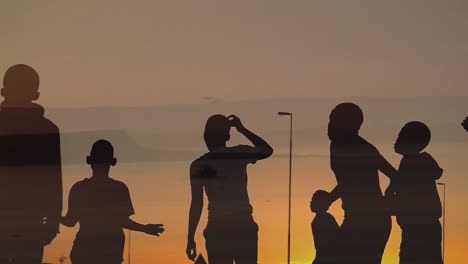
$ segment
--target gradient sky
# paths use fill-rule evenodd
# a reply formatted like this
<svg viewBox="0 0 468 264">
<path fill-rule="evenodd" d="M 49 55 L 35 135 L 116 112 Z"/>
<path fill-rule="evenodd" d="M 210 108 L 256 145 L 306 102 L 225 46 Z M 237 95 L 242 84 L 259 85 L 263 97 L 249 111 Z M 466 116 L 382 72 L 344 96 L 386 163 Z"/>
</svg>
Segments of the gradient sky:
<svg viewBox="0 0 468 264">
<path fill-rule="evenodd" d="M 17 0 L 0 2 L 0 58 L 0 73 L 16 62 L 30 64 L 38 70 L 42 78 L 42 103 L 49 106 L 64 106 L 81 107 L 102 105 L 131 106 L 173 103 L 197 103 L 207 96 L 228 100 L 289 97 L 349 96 L 468 95 L 466 70 L 468 62 L 468 2 L 461 0 L 442 1 L 428 0 L 290 1 L 265 0 L 213 1 L 128 1 L 124 0 L 80 1 L 29 1 Z"/>
</svg>

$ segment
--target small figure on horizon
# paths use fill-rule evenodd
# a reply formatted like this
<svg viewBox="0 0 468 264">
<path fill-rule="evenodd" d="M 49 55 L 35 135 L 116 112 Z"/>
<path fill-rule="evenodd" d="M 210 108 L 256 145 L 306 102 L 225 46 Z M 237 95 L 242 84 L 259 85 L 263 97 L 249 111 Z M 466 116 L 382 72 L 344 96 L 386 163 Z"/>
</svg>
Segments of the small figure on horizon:
<svg viewBox="0 0 468 264">
<path fill-rule="evenodd" d="M 144 225 L 133 221 L 130 217 L 134 212 L 128 188 L 124 183 L 111 178 L 109 174 L 110 167 L 116 165 L 117 160 L 114 156 L 114 149 L 110 142 L 103 140 L 98 140 L 93 144 L 91 152 L 87 159 L 87 163 L 91 166 L 92 176 L 74 184 L 70 191 L 68 213 L 62 219 L 62 224 L 69 227 L 73 227 L 79 222 L 80 228 L 76 236 L 70 256 L 72 264 L 122 264 L 125 239 L 123 228 L 157 236 L 164 232 L 163 224 L 150 224 Z"/>
<path fill-rule="evenodd" d="M 463 128 L 468 132 L 468 117 L 466 117 L 462 123 Z"/>
<path fill-rule="evenodd" d="M 402 128 L 394 147 L 396 153 L 403 155 L 400 165 L 395 183 L 392 183 L 392 189 L 395 194 L 396 206 L 394 210 L 396 215 L 397 221 L 402 230 L 402 239 L 400 247 L 400 264 L 441 264 L 443 260 L 441 251 L 442 231 L 441 225 L 439 220 L 442 215 L 442 207 L 437 189 L 436 182 L 442 175 L 443 171 L 431 155 L 423 151 L 429 144 L 431 137 L 431 133 L 428 127 L 423 123 L 414 121 L 408 123 Z"/>
<path fill-rule="evenodd" d="M 1 95 L 4 99 L 0 106 L 0 263 L 42 264 L 44 247 L 52 242 L 59 231 L 59 224 L 62 211 L 62 181 L 60 135 L 59 128 L 51 121 L 45 117 L 45 108 L 36 102 L 40 96 L 39 88 L 40 84 L 39 74 L 30 66 L 22 64 L 18 64 L 9 68 L 5 73 Z"/>
<path fill-rule="evenodd" d="M 340 228 L 336 220 L 328 211 L 329 206 L 328 201 L 330 193 L 322 190 L 317 190 L 314 194 L 311 201 L 310 206 L 311 211 L 316 214 L 311 224 L 311 228 L 313 236 L 316 252 L 316 256 L 312 264 L 339 264 L 339 259 L 337 255 L 340 251 L 339 246 L 339 230 Z"/>
<path fill-rule="evenodd" d="M 208 256 L 208 263 L 213 264 L 256 264 L 258 255 L 258 226 L 252 215 L 253 208 L 250 202 L 247 185 L 248 183 L 247 166 L 272 156 L 273 150 L 268 143 L 245 127 L 236 115 L 227 116 L 217 114 L 212 116 L 207 120 L 204 133 L 204 137 L 208 152 L 193 162 L 190 167 L 191 201 L 189 213 L 188 238 L 186 252 L 188 258 L 194 262 L 197 255 L 195 236 L 196 231 L 203 209 L 203 197 L 205 192 L 208 200 L 208 222 L 204 234 Z M 231 127 L 235 128 L 251 142 L 253 146 L 245 145 L 227 146 L 230 136 Z"/>
</svg>

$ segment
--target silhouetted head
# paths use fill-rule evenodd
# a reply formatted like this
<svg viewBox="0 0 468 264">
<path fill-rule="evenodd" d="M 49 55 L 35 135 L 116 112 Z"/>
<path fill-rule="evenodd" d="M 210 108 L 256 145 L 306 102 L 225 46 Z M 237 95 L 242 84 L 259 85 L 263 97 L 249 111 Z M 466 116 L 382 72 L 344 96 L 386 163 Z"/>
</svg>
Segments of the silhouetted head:
<svg viewBox="0 0 468 264">
<path fill-rule="evenodd" d="M 406 124 L 401 130 L 394 146 L 395 152 L 404 155 L 418 154 L 428 146 L 430 142 L 431 138 L 431 134 L 430 130 L 423 122 L 413 121 Z"/>
<path fill-rule="evenodd" d="M 93 171 L 93 176 L 107 176 L 108 172 L 109 172 L 110 166 L 115 166 L 118 160 L 114 156 L 114 151 L 113 147 L 111 143 L 105 140 L 101 139 L 101 140 L 96 141 L 93 145 L 89 156 L 87 156 L 87 162 L 91 167 Z"/>
<path fill-rule="evenodd" d="M 328 131 L 328 136 L 330 140 L 333 140 L 348 135 L 357 135 L 362 124 L 364 120 L 363 113 L 359 106 L 355 104 L 351 103 L 341 103 L 334 108 L 330 114 L 329 120 Z"/>
<path fill-rule="evenodd" d="M 6 72 L 3 81 L 3 87 L 1 90 L 1 95 L 8 101 L 19 103 L 29 103 L 38 99 L 40 95 L 38 91 L 39 87 L 39 76 L 37 72 L 31 67 L 27 65 L 22 64 L 18 64 L 9 68 Z"/>
<path fill-rule="evenodd" d="M 230 138 L 230 130 L 231 126 L 229 121 L 227 117 L 223 115 L 217 114 L 212 116 L 207 120 L 204 133 L 204 139 L 207 146 L 210 151 L 220 147 L 225 147 L 227 142 Z"/>
<path fill-rule="evenodd" d="M 314 194 L 311 201 L 310 206 L 311 211 L 315 213 L 324 213 L 328 211 L 329 205 L 329 199 L 330 193 L 327 192 L 322 190 L 317 190 Z"/>
</svg>

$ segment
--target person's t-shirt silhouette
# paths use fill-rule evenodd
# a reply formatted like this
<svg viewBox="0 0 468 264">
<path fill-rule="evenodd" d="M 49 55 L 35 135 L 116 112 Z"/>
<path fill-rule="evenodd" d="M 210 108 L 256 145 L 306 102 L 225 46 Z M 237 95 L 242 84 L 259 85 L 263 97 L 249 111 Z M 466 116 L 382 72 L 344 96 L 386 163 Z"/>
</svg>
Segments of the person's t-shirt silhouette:
<svg viewBox="0 0 468 264">
<path fill-rule="evenodd" d="M 428 145 L 430 141 L 431 135 L 429 128 L 421 122 L 414 121 L 408 123 L 403 127 L 395 144 L 395 151 L 403 156 L 398 172 L 398 176 L 394 187 L 396 206 L 394 210 L 396 214 L 398 223 L 402 229 L 402 240 L 400 248 L 400 263 L 405 264 L 419 263 L 432 264 L 442 264 L 442 259 L 441 247 L 442 233 L 441 226 L 439 219 L 442 215 L 442 208 L 440 199 L 438 194 L 436 182 L 442 175 L 443 171 L 432 156 L 426 152 L 422 152 Z"/>
<path fill-rule="evenodd" d="M 33 102 L 39 99 L 39 75 L 34 69 L 26 65 L 19 64 L 9 68 L 5 74 L 1 91 L 4 100 L 0 106 L 0 263 L 41 263 L 44 246 L 50 243 L 58 233 L 60 216 L 62 209 L 62 184 L 61 167 L 60 136 L 58 127 L 44 116 L 44 108 Z"/>
<path fill-rule="evenodd" d="M 125 184 L 119 181 L 109 178 L 102 179 L 90 178 L 76 183 L 70 191 L 68 217 L 79 220 L 80 228 L 75 240 L 73 250 L 71 254 L 71 259 L 74 260 L 86 259 L 86 255 L 91 255 L 92 259 L 102 258 L 103 263 L 121 263 L 125 240 L 124 234 L 122 228 L 122 219 L 125 219 L 134 214 L 134 211 L 128 189 Z"/>
<path fill-rule="evenodd" d="M 311 211 L 316 214 L 311 224 L 311 228 L 313 236 L 316 252 L 316 256 L 312 264 L 339 264 L 340 245 L 339 244 L 339 230 L 340 228 L 335 218 L 331 214 L 327 212 L 328 208 L 327 200 L 330 193 L 318 189 L 314 194 L 310 205 Z"/>
<path fill-rule="evenodd" d="M 134 212 L 128 188 L 124 183 L 113 179 L 109 177 L 110 167 L 116 165 L 116 160 L 113 156 L 113 147 L 108 141 L 98 140 L 93 146 L 91 153 L 87 160 L 93 171 L 93 177 L 85 179 L 74 184 L 69 195 L 69 206 L 67 214 L 62 220 L 62 224 L 72 227 L 79 222 L 80 228 L 76 236 L 70 257 L 73 264 L 117 264 L 122 262 L 125 242 L 125 237 L 122 228 L 139 231 L 158 236 L 164 231 L 161 225 L 143 225 L 135 222 L 129 218 Z"/>
</svg>

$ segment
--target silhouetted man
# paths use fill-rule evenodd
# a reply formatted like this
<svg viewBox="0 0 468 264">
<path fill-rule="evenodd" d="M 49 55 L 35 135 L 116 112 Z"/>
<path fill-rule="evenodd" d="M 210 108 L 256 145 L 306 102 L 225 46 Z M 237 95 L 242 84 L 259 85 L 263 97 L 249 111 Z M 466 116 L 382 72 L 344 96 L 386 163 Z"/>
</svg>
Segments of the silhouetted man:
<svg viewBox="0 0 468 264">
<path fill-rule="evenodd" d="M 44 107 L 34 103 L 39 97 L 39 76 L 34 69 L 26 65 L 14 65 L 8 69 L 5 75 L 1 92 L 4 99 L 0 106 L 0 263 L 18 263 L 37 264 L 42 262 L 43 247 L 51 242 L 58 232 L 62 205 L 62 186 L 59 130 L 56 125 L 44 117 Z"/>
<path fill-rule="evenodd" d="M 330 195 L 330 203 L 340 198 L 345 212 L 344 221 L 340 229 L 340 242 L 344 259 L 341 263 L 350 263 L 369 264 L 380 263 L 391 229 L 391 218 L 382 201 L 382 194 L 379 183 L 379 171 L 392 178 L 396 175 L 396 171 L 381 155 L 375 147 L 359 136 L 359 130 L 364 120 L 363 113 L 357 105 L 350 103 L 344 103 L 339 105 L 331 112 L 328 130 L 328 135 L 331 141 L 330 149 L 331 167 L 337 179 L 337 185 Z"/>
<path fill-rule="evenodd" d="M 213 264 L 232 264 L 235 260 L 235 264 L 256 264 L 258 249 L 258 227 L 252 216 L 252 207 L 250 203 L 247 188 L 247 165 L 272 156 L 273 150 L 267 142 L 244 127 L 239 118 L 233 115 L 226 117 L 222 115 L 214 115 L 209 118 L 206 124 L 204 138 L 209 152 L 193 162 L 190 169 L 190 176 L 192 197 L 189 216 L 188 239 L 186 252 L 189 259 L 194 260 L 197 255 L 195 239 L 194 238 L 203 208 L 203 191 L 208 197 L 208 223 L 204 233 L 208 255 L 208 263 Z M 226 143 L 230 138 L 230 127 L 235 128 L 249 140 L 254 146 L 241 145 L 227 148 Z"/>
</svg>

